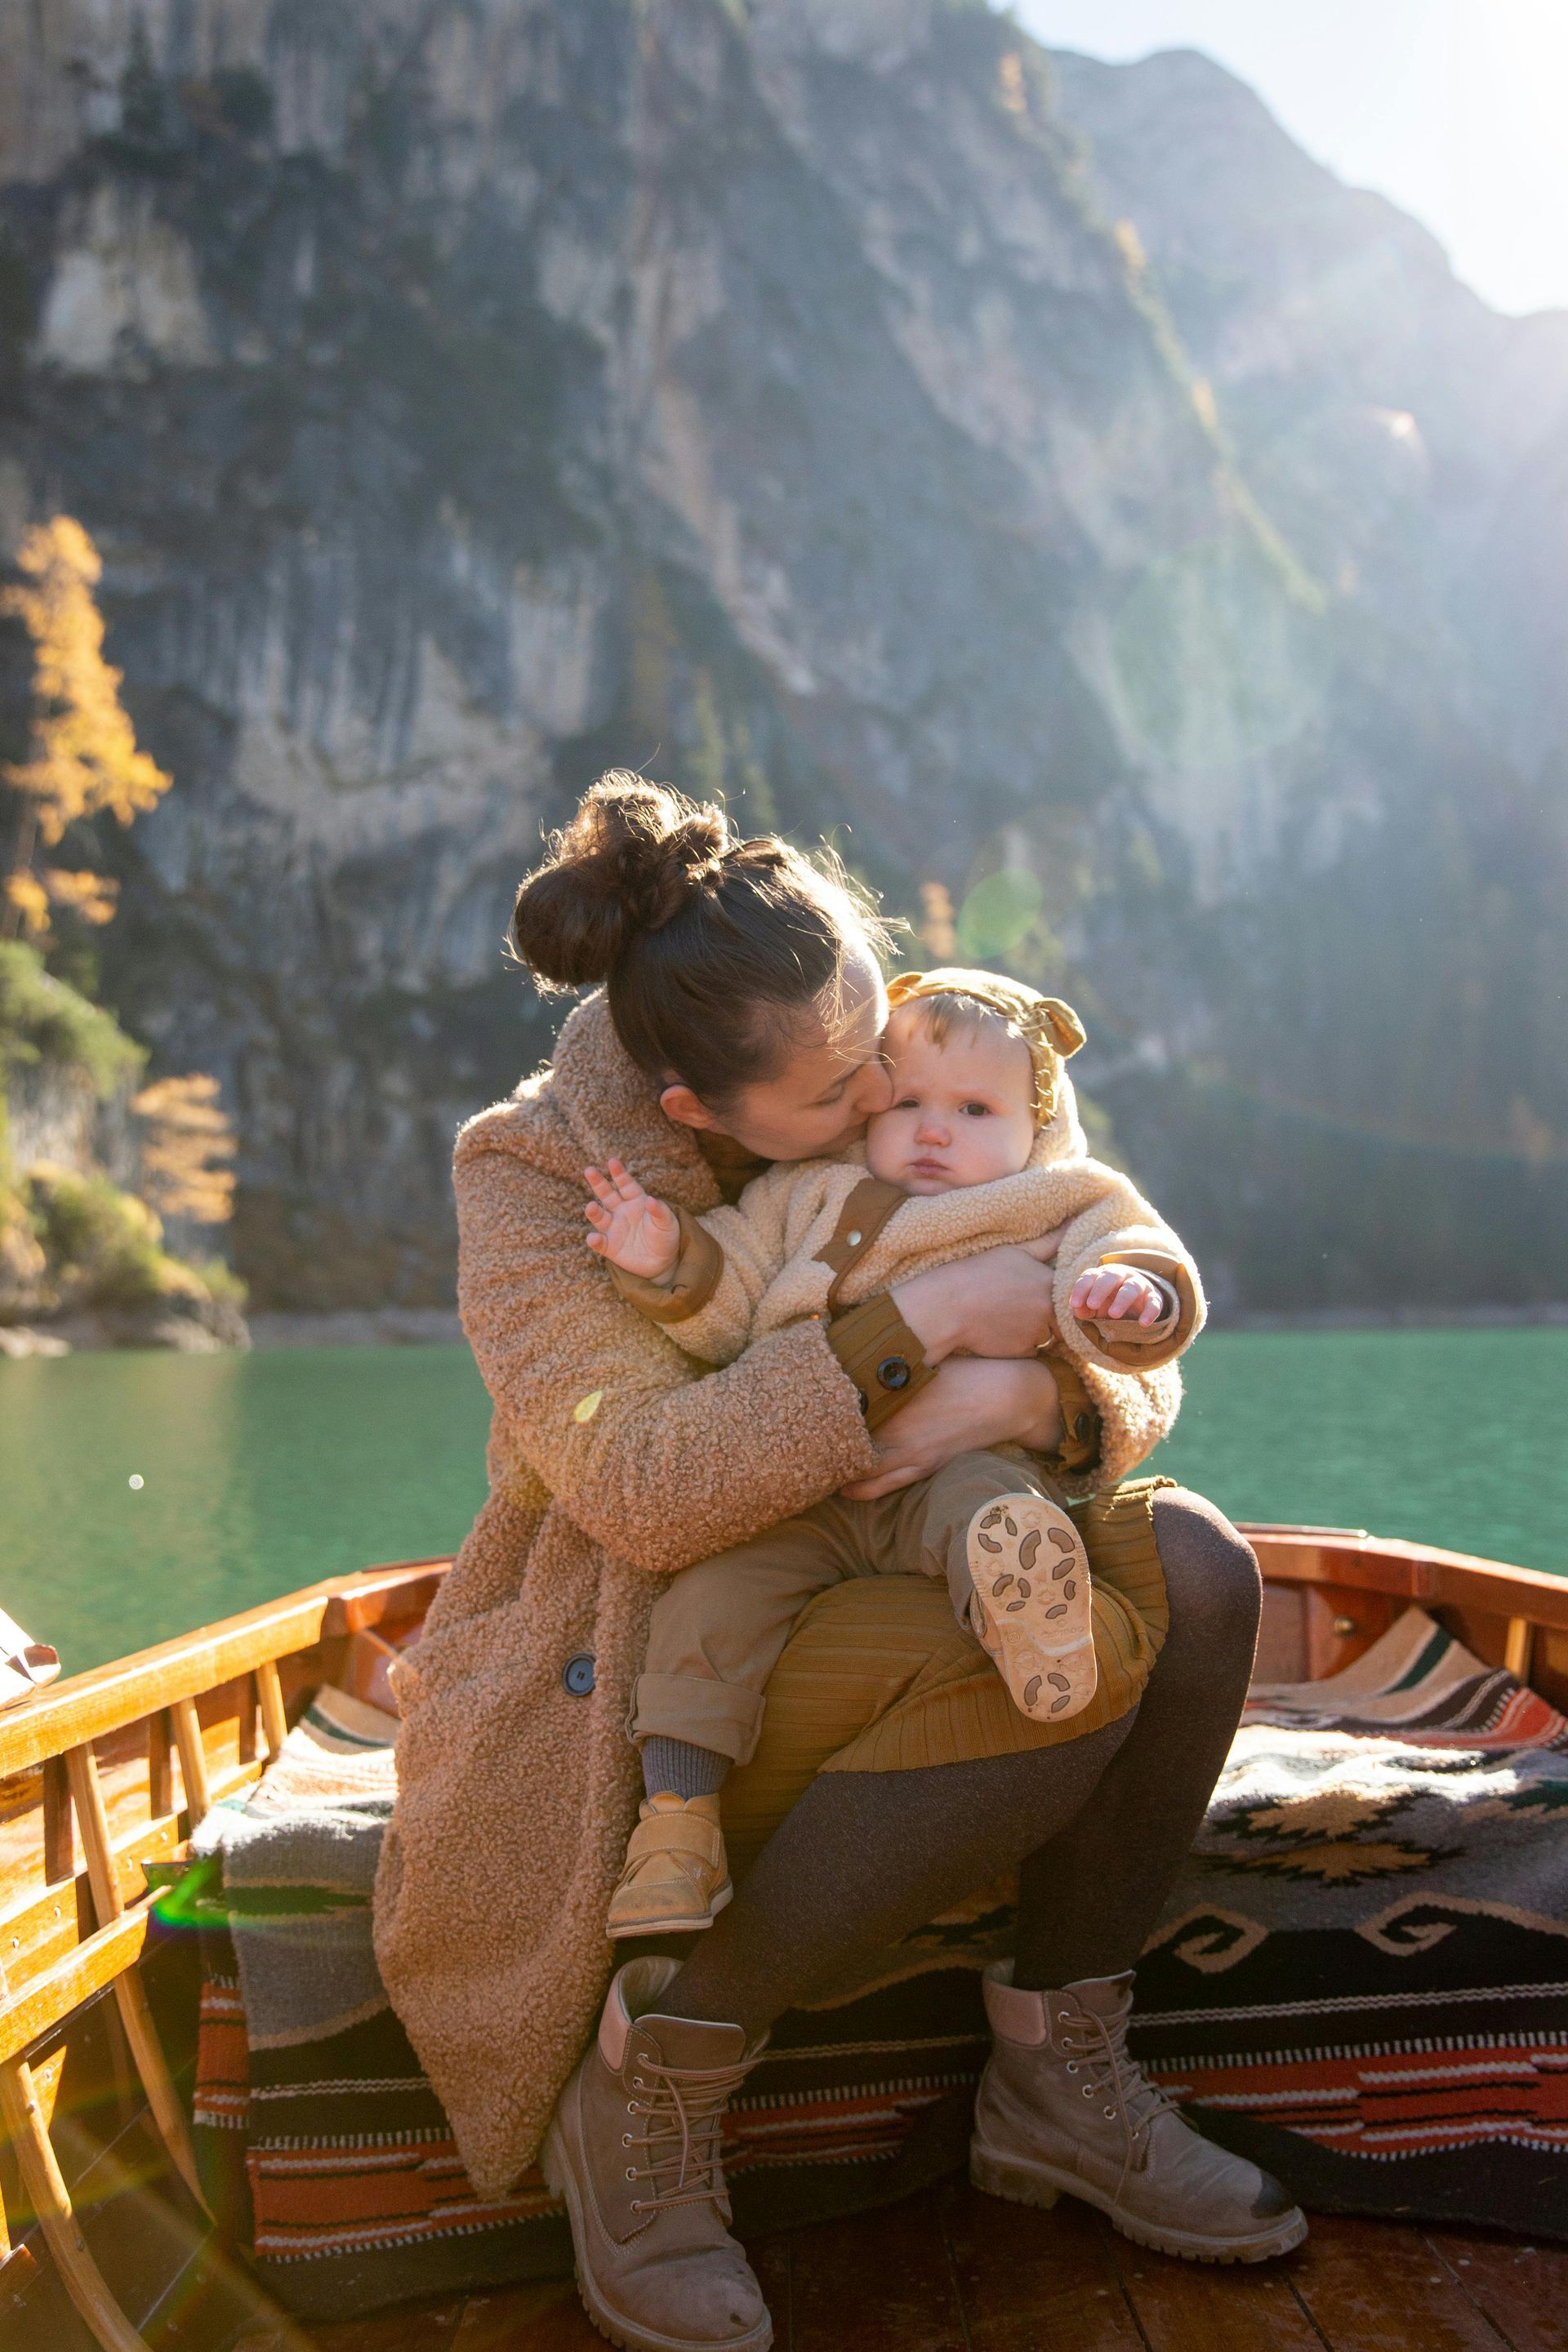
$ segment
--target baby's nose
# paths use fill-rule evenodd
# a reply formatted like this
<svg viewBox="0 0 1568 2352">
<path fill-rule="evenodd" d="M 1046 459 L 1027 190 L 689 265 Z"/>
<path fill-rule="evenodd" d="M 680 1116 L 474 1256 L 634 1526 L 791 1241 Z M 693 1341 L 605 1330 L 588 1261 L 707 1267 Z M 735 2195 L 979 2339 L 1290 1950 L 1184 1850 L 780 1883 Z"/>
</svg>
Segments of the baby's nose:
<svg viewBox="0 0 1568 2352">
<path fill-rule="evenodd" d="M 948 1120 L 939 1112 L 929 1108 L 921 1113 L 917 1130 L 917 1140 L 944 1145 L 950 1139 L 950 1126 Z"/>
</svg>

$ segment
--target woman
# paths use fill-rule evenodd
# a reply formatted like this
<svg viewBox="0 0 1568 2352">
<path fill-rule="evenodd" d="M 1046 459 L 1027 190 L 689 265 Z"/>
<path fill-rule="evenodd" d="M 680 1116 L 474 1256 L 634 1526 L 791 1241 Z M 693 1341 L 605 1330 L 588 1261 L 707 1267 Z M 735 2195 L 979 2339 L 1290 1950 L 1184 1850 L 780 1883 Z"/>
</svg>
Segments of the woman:
<svg viewBox="0 0 1568 2352">
<path fill-rule="evenodd" d="M 438 2093 L 480 2193 L 504 2192 L 539 2150 L 572 2215 L 584 2298 L 599 2326 L 623 2345 L 755 2352 L 770 2339 L 762 2295 L 726 2221 L 717 2137 L 725 2104 L 776 2019 L 1016 1864 L 1022 1882 L 1016 1954 L 985 1986 L 996 2047 L 978 2103 L 974 2177 L 999 2193 L 1048 2205 L 1065 2186 L 1146 2242 L 1218 2259 L 1254 2259 L 1297 2242 L 1306 2227 L 1276 2183 L 1198 2138 L 1144 2082 L 1124 2052 L 1130 1972 L 1197 1827 L 1246 1695 L 1258 1602 L 1252 1555 L 1208 1505 L 1167 1488 L 1150 1502 L 1170 1630 L 1136 1705 L 1074 1738 L 984 1700 L 1002 1686 L 973 1643 L 959 1693 L 921 1685 L 920 1740 L 901 1737 L 920 1676 L 870 1724 L 851 1723 L 691 1958 L 635 1959 L 614 1979 L 595 2043 L 582 2058 L 608 1970 L 605 1913 L 636 1807 L 638 1772 L 624 1725 L 658 1575 L 710 1556 L 836 1490 L 885 1493 L 973 1447 L 1023 1442 L 1095 1485 L 1122 1475 L 1159 1439 L 1174 1408 L 1170 1376 L 1093 1374 L 1094 1392 L 1064 1421 L 1058 1382 L 1035 1351 L 1052 1337 L 1049 1268 L 1025 1250 L 998 1250 L 907 1283 L 834 1320 L 775 1333 L 709 1378 L 616 1295 L 584 1242 L 583 1167 L 618 1152 L 661 1197 L 700 1211 L 769 1160 L 839 1151 L 888 1096 L 877 1046 L 885 1010 L 875 925 L 849 891 L 780 841 L 737 843 L 721 816 L 626 775 L 603 779 L 518 897 L 514 942 L 545 982 L 607 984 L 570 1016 L 550 1070 L 464 1129 L 456 1157 L 463 1320 L 494 1402 L 489 1496 L 401 1681 L 400 1797 L 377 1887 L 377 1949 L 388 1990 Z M 828 1593 L 795 1637 L 846 1611 L 895 1610 L 914 1578 Z"/>
</svg>

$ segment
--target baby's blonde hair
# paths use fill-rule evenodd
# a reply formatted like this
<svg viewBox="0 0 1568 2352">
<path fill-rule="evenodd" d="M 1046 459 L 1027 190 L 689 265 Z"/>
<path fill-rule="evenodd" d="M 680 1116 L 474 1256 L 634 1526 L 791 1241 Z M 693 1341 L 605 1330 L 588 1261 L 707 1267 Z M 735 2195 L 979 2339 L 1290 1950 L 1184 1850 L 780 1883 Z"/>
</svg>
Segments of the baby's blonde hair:
<svg viewBox="0 0 1568 2352">
<path fill-rule="evenodd" d="M 909 999 L 894 1009 L 894 1014 L 912 1015 L 933 1044 L 943 1049 L 953 1035 L 972 1037 L 990 1032 L 1018 1042 L 1029 1056 L 1031 1044 L 1017 1023 L 996 1008 L 958 991 L 944 992 Z"/>
</svg>

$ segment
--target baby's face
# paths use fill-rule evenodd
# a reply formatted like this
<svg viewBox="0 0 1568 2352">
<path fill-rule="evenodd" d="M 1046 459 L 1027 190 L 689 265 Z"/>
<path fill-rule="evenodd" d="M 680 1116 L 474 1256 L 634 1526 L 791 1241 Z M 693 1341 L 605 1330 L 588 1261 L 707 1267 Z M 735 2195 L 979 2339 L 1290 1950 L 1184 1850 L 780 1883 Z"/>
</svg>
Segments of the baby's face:
<svg viewBox="0 0 1568 2352">
<path fill-rule="evenodd" d="M 950 1034 L 944 1045 L 936 1044 L 912 1007 L 901 1007 L 890 1018 L 882 1045 L 894 1088 L 891 1108 L 870 1118 L 866 1134 L 869 1172 L 914 1196 L 934 1195 L 1021 1171 L 1028 1162 L 1036 1136 L 1031 1056 L 1024 1042 L 992 1027 Z"/>
</svg>

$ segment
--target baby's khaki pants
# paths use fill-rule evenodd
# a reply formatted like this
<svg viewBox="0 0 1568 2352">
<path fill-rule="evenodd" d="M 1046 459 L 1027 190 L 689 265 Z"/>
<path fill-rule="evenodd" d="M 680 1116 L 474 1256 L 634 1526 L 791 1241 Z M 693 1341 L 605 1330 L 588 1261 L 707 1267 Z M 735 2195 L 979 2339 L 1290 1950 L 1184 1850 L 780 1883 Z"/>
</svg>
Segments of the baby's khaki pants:
<svg viewBox="0 0 1568 2352">
<path fill-rule="evenodd" d="M 930 1478 L 877 1500 L 857 1503 L 834 1496 L 755 1538 L 679 1573 L 654 1606 L 643 1672 L 635 1685 L 629 1731 L 635 1740 L 657 1735 L 695 1744 L 745 1764 L 757 1746 L 763 1713 L 763 1689 L 804 1607 L 821 1591 L 851 1579 L 898 1572 L 945 1578 L 956 1613 L 965 1624 L 971 1589 L 965 1537 L 976 1511 L 1000 1496 L 1031 1491 L 1060 1505 L 1064 1494 L 1026 1454 L 999 1451 L 964 1453 Z"/>
</svg>

